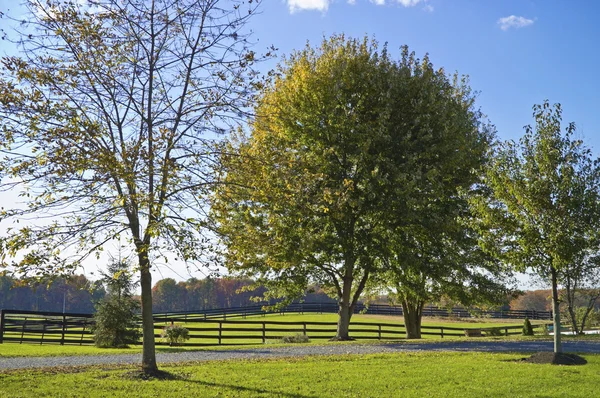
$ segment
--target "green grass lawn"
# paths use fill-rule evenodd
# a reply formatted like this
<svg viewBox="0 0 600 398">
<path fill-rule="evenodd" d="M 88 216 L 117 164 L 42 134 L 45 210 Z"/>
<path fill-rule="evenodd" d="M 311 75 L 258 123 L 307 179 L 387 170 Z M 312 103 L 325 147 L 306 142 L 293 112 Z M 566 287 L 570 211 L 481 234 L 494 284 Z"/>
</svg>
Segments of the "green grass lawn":
<svg viewBox="0 0 600 398">
<path fill-rule="evenodd" d="M 600 386 L 600 355 L 585 355 L 588 365 L 572 367 L 529 364 L 518 361 L 525 355 L 510 354 L 429 352 L 425 353 L 405 353 L 358 356 L 310 357 L 293 359 L 228 361 L 191 364 L 166 365 L 161 367 L 175 376 L 175 380 L 159 380 L 142 381 L 126 376 L 134 367 L 63 368 L 38 370 L 14 371 L 0 373 L 0 396 L 5 397 L 205 397 L 449 397 L 596 397 Z"/>
</svg>

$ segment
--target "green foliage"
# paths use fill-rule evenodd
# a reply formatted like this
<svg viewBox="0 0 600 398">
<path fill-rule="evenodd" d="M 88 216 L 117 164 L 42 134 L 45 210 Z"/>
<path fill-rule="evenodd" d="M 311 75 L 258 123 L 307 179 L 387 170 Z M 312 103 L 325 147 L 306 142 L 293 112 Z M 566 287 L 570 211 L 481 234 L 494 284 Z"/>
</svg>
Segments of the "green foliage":
<svg viewBox="0 0 600 398">
<path fill-rule="evenodd" d="M 309 337 L 306 335 L 302 333 L 295 333 L 297 334 L 282 337 L 281 342 L 284 343 L 309 343 L 310 341 Z"/>
<path fill-rule="evenodd" d="M 531 323 L 528 318 L 525 318 L 523 324 L 523 326 L 522 335 L 527 336 L 532 336 L 534 335 L 534 331 L 532 326 Z"/>
<path fill-rule="evenodd" d="M 503 334 L 501 329 L 499 328 L 491 328 L 486 330 L 486 336 L 502 336 Z"/>
<path fill-rule="evenodd" d="M 561 130 L 562 110 L 559 104 L 551 107 L 547 101 L 534 107 L 535 128 L 527 125 L 524 137 L 517 143 L 510 141 L 499 144 L 487 170 L 485 181 L 490 190 L 472 198 L 472 202 L 479 215 L 479 229 L 485 249 L 521 271 L 530 268 L 542 276 L 549 276 L 551 268 L 559 270 L 573 262 L 581 252 L 594 244 L 596 237 L 594 233 L 598 224 L 598 194 L 600 186 L 600 169 L 597 162 L 592 159 L 591 151 L 583 145 L 582 141 L 574 139 L 575 125 L 570 123 L 563 134 Z"/>
<path fill-rule="evenodd" d="M 106 348 L 112 347 L 119 348 L 123 348 L 138 342 L 141 336 L 139 327 L 140 319 L 138 314 L 140 306 L 138 302 L 130 297 L 119 297 L 111 295 L 101 301 L 94 316 L 95 324 L 93 330 L 95 343 L 97 347 Z"/>
<path fill-rule="evenodd" d="M 180 325 L 176 324 L 172 324 L 165 327 L 161 333 L 161 337 L 167 341 L 171 345 L 178 345 L 190 339 L 189 333 L 188 329 Z"/>
<path fill-rule="evenodd" d="M 137 343 L 141 335 L 139 328 L 140 320 L 139 313 L 140 305 L 138 301 L 133 298 L 133 290 L 136 284 L 131 273 L 129 263 L 125 260 L 113 260 L 107 267 L 107 272 L 103 274 L 102 282 L 106 283 L 108 294 L 98 304 L 94 315 L 95 325 L 93 329 L 95 345 L 104 348 L 112 347 L 119 348 L 126 347 L 130 344 Z"/>
<path fill-rule="evenodd" d="M 435 70 L 427 57 L 420 61 L 404 47 L 399 61 L 392 60 L 386 48 L 369 39 L 349 39 L 341 35 L 325 39 L 318 48 L 306 47 L 284 61 L 258 99 L 256 118 L 249 136 L 242 133 L 229 142 L 221 160 L 225 183 L 217 187 L 212 206 L 226 250 L 224 257 L 230 270 L 255 277 L 269 288 L 267 298 L 279 297 L 287 301 L 299 297 L 309 283 L 316 283 L 334 293 L 340 303 L 340 325 L 347 324 L 352 314 L 351 307 L 359 298 L 369 279 L 388 268 L 387 264 L 410 252 L 415 259 L 420 244 L 432 253 L 437 249 L 433 242 L 443 240 L 431 232 L 431 228 L 441 228 L 450 222 L 447 231 L 458 228 L 452 221 L 465 207 L 452 204 L 459 199 L 459 191 L 468 187 L 475 181 L 472 171 L 480 166 L 490 138 L 480 114 L 473 107 L 473 99 L 465 80 L 449 78 L 442 70 Z M 442 273 L 443 266 L 417 263 L 406 274 L 421 273 L 451 280 L 448 273 Z"/>
<path fill-rule="evenodd" d="M 532 108 L 536 127 L 526 126 L 524 136 L 517 143 L 510 141 L 499 144 L 486 172 L 485 183 L 478 195 L 471 197 L 472 204 L 478 216 L 475 225 L 480 237 L 480 243 L 485 251 L 520 271 L 531 270 L 542 278 L 547 278 L 551 282 L 555 331 L 560 328 L 558 286 L 560 275 L 571 265 L 582 260 L 588 252 L 597 250 L 600 225 L 600 170 L 599 163 L 592 159 L 591 151 L 574 137 L 576 131 L 573 123 L 569 124 L 563 134 L 561 130 L 562 110 L 559 103 L 552 107 L 547 101 Z M 560 352 L 560 333 L 555 336 L 555 350 Z"/>
<path fill-rule="evenodd" d="M 583 333 L 583 331 L 592 329 L 600 325 L 600 311 L 593 308 L 589 308 L 588 306 L 578 306 L 573 309 L 574 321 L 577 326 L 577 330 L 573 329 L 575 333 Z M 560 312 L 563 316 L 570 317 L 571 315 L 569 309 L 564 309 Z M 571 323 L 573 326 L 573 319 Z"/>
</svg>

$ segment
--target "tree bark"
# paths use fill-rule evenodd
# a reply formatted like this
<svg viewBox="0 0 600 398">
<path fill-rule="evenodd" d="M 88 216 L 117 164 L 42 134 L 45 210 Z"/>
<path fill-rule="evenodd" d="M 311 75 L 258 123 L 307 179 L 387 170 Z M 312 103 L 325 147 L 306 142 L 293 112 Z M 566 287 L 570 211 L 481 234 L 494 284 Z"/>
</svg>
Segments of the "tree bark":
<svg viewBox="0 0 600 398">
<path fill-rule="evenodd" d="M 338 340 L 342 341 L 347 340 L 351 340 L 349 333 L 349 326 L 352 315 L 353 310 L 353 306 L 351 304 L 351 293 L 352 279 L 348 280 L 344 280 L 343 286 L 342 295 L 338 303 L 339 306 L 337 330 L 335 338 L 332 340 Z"/>
<path fill-rule="evenodd" d="M 143 373 L 154 373 L 158 371 L 155 352 L 154 324 L 152 310 L 152 279 L 150 271 L 150 263 L 146 250 L 138 248 L 138 256 L 140 268 L 141 299 L 142 313 L 143 346 L 142 367 Z"/>
<path fill-rule="evenodd" d="M 551 265 L 551 274 L 552 296 L 553 323 L 554 339 L 554 353 L 562 353 L 561 334 L 560 314 L 559 305 L 559 300 L 557 282 L 557 272 L 555 268 Z"/>
<path fill-rule="evenodd" d="M 406 332 L 406 339 L 421 339 L 421 327 L 423 303 L 422 301 L 417 301 L 413 302 L 406 299 L 402 301 L 402 309 Z"/>
</svg>

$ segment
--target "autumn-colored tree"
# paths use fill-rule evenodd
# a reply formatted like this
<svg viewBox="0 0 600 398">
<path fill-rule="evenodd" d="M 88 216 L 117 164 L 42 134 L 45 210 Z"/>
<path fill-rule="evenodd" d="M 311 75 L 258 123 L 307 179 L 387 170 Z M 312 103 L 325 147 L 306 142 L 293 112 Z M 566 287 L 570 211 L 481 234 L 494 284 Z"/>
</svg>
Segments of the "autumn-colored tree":
<svg viewBox="0 0 600 398">
<path fill-rule="evenodd" d="M 226 0 L 25 0 L 29 13 L 12 21 L 22 30 L 14 40 L 20 47 L 19 55 L 2 58 L 0 72 L 0 149 L 4 155 L 0 163 L 0 191 L 15 190 L 21 195 L 25 206 L 2 209 L 0 220 L 7 230 L 0 240 L 1 261 L 19 274 L 32 276 L 73 272 L 88 258 L 97 254 L 109 241 L 122 240 L 137 257 L 141 289 L 143 333 L 142 370 L 148 373 L 157 371 L 152 314 L 151 270 L 154 260 L 161 256 L 193 262 L 205 256 L 206 238 L 203 232 L 206 190 L 214 180 L 210 165 L 215 161 L 213 140 L 243 116 L 256 77 L 251 68 L 256 56 L 249 48 L 244 27 L 260 1 Z M 12 221 L 22 221 L 18 226 L 7 225 Z M 35 223 L 23 222 L 34 217 Z M 4 13 L 4 22 L 11 19 Z"/>
<path fill-rule="evenodd" d="M 551 290 L 535 290 L 533 291 L 526 291 L 519 295 L 510 302 L 510 310 L 548 311 L 551 309 Z"/>
</svg>

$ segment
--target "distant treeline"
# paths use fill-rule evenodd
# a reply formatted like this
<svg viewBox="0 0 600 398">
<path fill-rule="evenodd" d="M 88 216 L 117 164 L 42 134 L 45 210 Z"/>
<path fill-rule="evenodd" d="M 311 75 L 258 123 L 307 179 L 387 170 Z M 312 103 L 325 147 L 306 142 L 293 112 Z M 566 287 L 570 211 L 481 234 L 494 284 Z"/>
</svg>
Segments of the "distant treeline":
<svg viewBox="0 0 600 398">
<path fill-rule="evenodd" d="M 510 308 L 514 310 L 551 311 L 551 290 L 540 290 L 526 291 L 514 299 L 510 303 Z M 575 296 L 574 303 L 575 307 L 587 307 L 589 304 L 589 295 L 598 295 L 597 290 L 599 289 L 581 289 Z M 600 310 L 600 299 L 593 305 L 596 310 Z M 562 301 L 561 306 L 566 306 L 566 300 Z M 559 290 L 559 296 L 565 292 Z"/>
<path fill-rule="evenodd" d="M 261 287 L 251 291 L 244 291 L 244 287 L 253 285 L 254 281 L 247 279 L 225 278 L 212 278 L 198 279 L 192 278 L 184 282 L 177 282 L 173 279 L 167 278 L 157 282 L 153 288 L 153 312 L 175 312 L 250 306 L 260 304 L 251 298 L 261 296 L 264 291 Z M 313 292 L 305 294 L 304 302 L 330 302 L 335 303 L 336 301 L 325 294 L 322 290 L 315 288 Z"/>
<path fill-rule="evenodd" d="M 52 281 L 34 283 L 28 283 L 10 277 L 6 275 L 0 275 L 0 309 L 9 309 L 63 312 L 63 306 L 66 312 L 77 313 L 90 313 L 94 311 L 94 305 L 105 296 L 106 292 L 101 283 L 90 281 L 83 275 L 77 275 L 67 278 L 58 278 Z"/>
<path fill-rule="evenodd" d="M 77 313 L 94 313 L 96 303 L 106 295 L 106 289 L 101 283 L 89 280 L 84 275 L 80 275 L 32 284 L 4 275 L 0 275 L 0 309 L 9 309 L 63 312 L 63 306 L 66 312 Z M 200 279 L 192 278 L 186 281 L 178 282 L 170 278 L 166 278 L 158 281 L 153 288 L 153 312 L 193 311 L 208 309 L 239 307 L 257 305 L 252 297 L 261 295 L 264 289 L 260 288 L 254 291 L 239 291 L 245 286 L 253 285 L 253 281 L 248 279 L 224 278 L 210 278 Z M 308 302 L 336 302 L 317 287 L 314 293 L 308 293 L 304 300 Z"/>
</svg>

